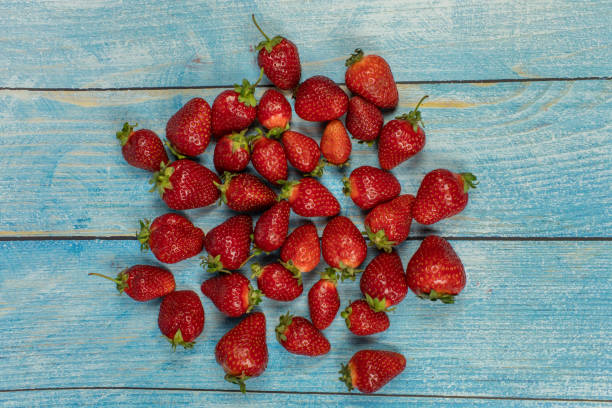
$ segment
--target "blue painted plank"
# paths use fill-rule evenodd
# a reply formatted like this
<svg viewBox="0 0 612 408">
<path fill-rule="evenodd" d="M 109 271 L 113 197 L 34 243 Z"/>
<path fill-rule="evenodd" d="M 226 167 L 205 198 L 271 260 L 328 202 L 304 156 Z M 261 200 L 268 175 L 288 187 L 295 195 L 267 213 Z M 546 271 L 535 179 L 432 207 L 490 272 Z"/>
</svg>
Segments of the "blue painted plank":
<svg viewBox="0 0 612 408">
<path fill-rule="evenodd" d="M 609 21 L 612 5 L 609 1 L 585 0 L 578 6 L 571 0 L 516 2 L 501 0 L 384 1 L 352 0 L 330 2 L 276 1 L 245 1 L 185 0 L 178 5 L 173 1 L 139 0 L 126 2 L 119 0 L 28 2 L 9 0 L 0 3 L 0 23 L 4 31 L 0 46 L 0 87 L 124 87 L 225 85 L 256 76 L 255 54 L 252 49 L 262 38 L 248 19 L 255 12 L 271 35 L 282 33 L 299 45 L 305 77 L 321 74 L 343 81 L 344 60 L 357 47 L 382 55 L 390 62 L 397 80 L 404 81 L 553 77 L 610 76 L 612 30 Z"/>
<path fill-rule="evenodd" d="M 377 347 L 401 351 L 408 359 L 407 370 L 384 388 L 384 394 L 405 395 L 612 399 L 612 337 L 612 309 L 611 242 L 452 241 L 465 266 L 469 283 L 454 305 L 426 302 L 410 294 L 392 315 L 389 331 L 370 338 L 359 339 L 349 333 L 339 317 L 325 333 L 332 343 L 332 351 L 324 357 L 312 359 L 291 355 L 278 345 L 272 334 L 279 315 L 289 310 L 308 317 L 305 294 L 289 305 L 267 300 L 261 305 L 268 318 L 269 365 L 264 375 L 249 382 L 248 389 L 269 391 L 344 392 L 344 385 L 337 381 L 337 369 L 358 349 Z M 156 326 L 158 302 L 138 305 L 125 296 L 116 296 L 113 285 L 102 280 L 87 276 L 88 272 L 114 273 L 131 264 L 153 261 L 151 254 L 139 254 L 137 241 L 23 241 L 0 243 L 0 325 L 4 332 L 0 358 L 0 390 L 45 387 L 100 386 L 170 387 L 233 390 L 234 386 L 224 382 L 221 368 L 214 362 L 213 349 L 218 339 L 237 321 L 223 318 L 205 298 L 206 322 L 205 331 L 193 350 L 172 352 Z M 205 274 L 197 265 L 197 258 L 173 266 L 179 288 L 197 289 Z M 343 282 L 340 287 L 342 305 L 359 296 L 358 282 Z M 405 264 L 420 243 L 412 240 L 401 246 L 400 254 Z M 306 291 L 318 277 L 310 273 L 304 277 Z"/>
</svg>

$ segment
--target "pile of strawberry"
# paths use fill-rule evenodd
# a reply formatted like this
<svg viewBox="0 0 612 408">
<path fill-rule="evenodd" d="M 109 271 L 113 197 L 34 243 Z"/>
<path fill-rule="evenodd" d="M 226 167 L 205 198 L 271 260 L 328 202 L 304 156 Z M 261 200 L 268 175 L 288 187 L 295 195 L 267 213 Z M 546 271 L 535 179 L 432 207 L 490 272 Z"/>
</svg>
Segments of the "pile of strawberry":
<svg viewBox="0 0 612 408">
<path fill-rule="evenodd" d="M 476 186 L 474 175 L 438 169 L 426 174 L 416 195 L 401 194 L 401 185 L 390 170 L 421 151 L 425 144 L 419 102 L 414 110 L 384 124 L 381 111 L 395 108 L 398 103 L 398 89 L 385 59 L 357 50 L 347 61 L 346 82 L 351 98 L 329 78 L 316 75 L 300 83 L 301 67 L 296 45 L 280 35 L 270 39 L 257 27 L 266 38 L 257 46 L 260 77 L 253 86 L 247 80 L 218 95 L 211 106 L 202 98 L 191 99 L 168 120 L 166 128 L 167 145 L 177 159 L 171 162 L 159 137 L 149 129 L 134 130 L 127 122 L 118 134 L 127 163 L 154 173 L 151 183 L 171 210 L 186 210 L 208 206 L 220 200 L 237 213 L 206 233 L 184 216 L 174 213 L 162 214 L 151 223 L 142 220 L 138 237 L 143 249 L 149 249 L 160 262 L 173 264 L 207 251 L 201 263 L 209 272 L 218 273 L 201 284 L 201 290 L 223 314 L 233 317 L 247 316 L 219 340 L 215 350 L 216 360 L 226 372 L 226 380 L 244 386 L 244 380 L 262 375 L 268 362 L 265 314 L 251 310 L 265 298 L 288 303 L 303 294 L 302 274 L 314 271 L 322 257 L 329 266 L 307 294 L 311 320 L 288 313 L 282 316 L 275 332 L 279 343 L 290 353 L 315 357 L 328 353 L 331 345 L 322 332 L 334 321 L 340 308 L 338 280 L 355 280 L 361 271 L 360 288 L 364 298 L 352 302 L 340 313 L 352 333 L 362 337 L 387 330 L 391 326 L 387 313 L 403 300 L 409 289 L 422 298 L 450 303 L 465 286 L 466 278 L 461 261 L 447 240 L 433 235 L 425 238 L 405 269 L 395 247 L 407 239 L 413 219 L 426 226 L 461 212 L 468 203 L 468 189 Z M 157 325 L 173 346 L 191 347 L 204 328 L 205 314 L 199 295 L 191 290 L 176 290 L 173 274 L 163 267 L 137 264 L 119 273 L 115 280 L 118 290 L 141 302 L 162 297 Z M 344 181 L 344 191 L 359 208 L 366 211 L 363 234 L 349 218 L 342 216 L 339 201 L 317 178 L 326 166 L 347 166 L 352 149 L 348 131 L 358 142 L 377 143 L 380 168 L 366 166 L 356 167 Z M 340 371 L 347 386 L 367 393 L 376 391 L 405 369 L 406 359 L 399 353 L 383 350 L 361 350 Z M 283 94 L 275 89 L 266 90 L 258 105 L 253 92 L 264 74 L 279 90 L 294 90 L 296 114 L 306 121 L 327 122 L 319 143 L 308 136 L 289 129 L 293 109 Z M 263 265 L 254 262 L 251 266 L 258 290 L 239 270 L 254 256 L 279 251 L 279 261 Z M 302 217 L 330 217 L 319 240 L 317 228 L 309 220 L 289 233 L 290 211 Z M 213 136 L 215 140 L 214 165 L 219 175 L 190 158 L 203 154 Z M 367 240 L 381 252 L 363 269 L 359 269 L 367 256 Z M 300 180 L 288 181 L 288 163 L 304 175 Z M 255 119 L 265 129 L 246 136 Z M 262 178 L 244 171 L 249 162 Z M 253 227 L 253 213 L 262 213 Z M 278 195 L 270 186 L 282 188 Z M 338 119 L 346 114 L 345 124 Z"/>
</svg>

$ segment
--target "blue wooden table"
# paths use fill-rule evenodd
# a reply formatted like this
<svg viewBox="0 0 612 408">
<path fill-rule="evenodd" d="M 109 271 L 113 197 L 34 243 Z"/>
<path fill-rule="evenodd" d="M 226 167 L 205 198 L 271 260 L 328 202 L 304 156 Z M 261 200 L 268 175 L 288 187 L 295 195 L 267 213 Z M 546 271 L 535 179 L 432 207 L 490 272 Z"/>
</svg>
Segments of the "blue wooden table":
<svg viewBox="0 0 612 408">
<path fill-rule="evenodd" d="M 418 406 L 588 407 L 612 404 L 612 44 L 612 2 L 474 0 L 282 2 L 111 0 L 4 1 L 0 5 L 0 156 L 3 170 L 0 184 L 0 406 L 283 406 Z M 254 11 L 269 33 L 282 33 L 299 45 L 304 78 L 321 73 L 343 83 L 344 60 L 356 47 L 387 58 L 400 89 L 400 108 L 386 118 L 409 110 L 423 94 L 431 95 L 422 107 L 428 138 L 424 152 L 394 170 L 405 192 L 415 193 L 424 173 L 439 167 L 474 172 L 481 182 L 464 213 L 427 228 L 416 225 L 399 252 L 405 264 L 426 234 L 436 233 L 448 238 L 465 264 L 469 283 L 454 306 L 422 301 L 410 294 L 391 316 L 391 329 L 366 340 L 350 335 L 339 317 L 326 332 L 333 350 L 322 358 L 310 359 L 289 354 L 273 338 L 278 316 L 288 310 L 308 317 L 305 295 L 289 305 L 267 300 L 261 305 L 268 318 L 269 365 L 264 375 L 249 382 L 246 397 L 225 380 L 214 360 L 213 345 L 236 322 L 222 317 L 205 298 L 206 327 L 194 350 L 172 352 L 156 325 L 159 302 L 136 304 L 87 272 L 113 274 L 134 263 L 155 263 L 151 253 L 141 253 L 134 235 L 140 218 L 152 218 L 167 211 L 158 196 L 148 193 L 147 174 L 124 163 L 114 134 L 126 119 L 164 135 L 165 122 L 186 100 L 200 95 L 210 102 L 226 86 L 258 75 L 253 47 L 260 39 L 248 16 Z M 400 351 L 407 357 L 407 369 L 376 395 L 347 394 L 336 373 L 358 348 L 380 347 Z M 195 258 L 171 267 L 180 288 L 198 289 L 205 275 Z M 341 199 L 342 211 L 359 225 L 363 215 L 341 192 L 340 171 L 332 169 L 321 179 Z M 185 212 L 207 232 L 231 212 L 215 207 Z M 352 165 L 378 164 L 371 148 L 355 144 Z M 359 296 L 358 282 L 344 282 L 340 288 L 343 305 Z M 318 138 L 320 125 L 294 120 L 294 128 Z M 314 273 L 304 277 L 305 293 L 318 278 Z M 212 165 L 211 148 L 201 158 L 206 166 Z"/>
</svg>

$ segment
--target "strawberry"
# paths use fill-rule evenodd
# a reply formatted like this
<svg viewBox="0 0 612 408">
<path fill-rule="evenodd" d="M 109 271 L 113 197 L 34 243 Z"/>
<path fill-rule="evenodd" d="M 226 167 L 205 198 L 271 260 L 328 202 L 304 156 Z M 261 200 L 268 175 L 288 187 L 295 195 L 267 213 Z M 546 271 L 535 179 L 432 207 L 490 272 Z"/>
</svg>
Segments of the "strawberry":
<svg viewBox="0 0 612 408">
<path fill-rule="evenodd" d="M 342 364 L 339 372 L 342 376 L 339 379 L 347 385 L 349 391 L 355 388 L 364 393 L 373 393 L 381 388 L 405 369 L 406 363 L 406 359 L 402 354 L 390 351 L 378 350 L 360 350 L 354 354 L 346 366 Z"/>
<path fill-rule="evenodd" d="M 252 278 L 257 278 L 257 283 L 258 287 L 266 297 L 278 301 L 291 301 L 298 297 L 302 293 L 303 289 L 301 274 L 296 268 L 286 263 L 276 262 L 263 266 L 256 263 L 251 265 L 252 273 Z"/>
<path fill-rule="evenodd" d="M 178 214 L 172 213 L 168 213 L 158 217 L 150 225 L 148 220 L 140 221 L 141 230 L 137 235 L 138 240 L 140 241 L 142 250 L 151 249 L 151 251 L 158 260 L 165 263 L 175 263 L 197 255 L 201 252 L 204 244 L 204 233 L 201 229 L 196 227 L 186 218 Z"/>
<path fill-rule="evenodd" d="M 303 119 L 309 121 L 323 122 L 339 118 L 346 113 L 348 106 L 348 97 L 344 91 L 328 77 L 318 75 L 310 78 L 299 85 L 295 94 L 295 111 L 298 116 Z"/>
<path fill-rule="evenodd" d="M 393 109 L 398 103 L 398 90 L 388 63 L 382 57 L 375 55 L 365 55 L 361 49 L 356 49 L 354 54 L 347 60 L 345 65 L 348 67 L 345 74 L 345 81 L 348 89 L 354 94 L 359 95 L 377 107 L 383 109 Z"/>
<path fill-rule="evenodd" d="M 413 207 L 413 218 L 422 225 L 431 225 L 445 218 L 451 217 L 461 212 L 466 206 L 468 202 L 468 192 L 470 188 L 477 188 L 476 176 L 470 173 L 465 173 L 457 174 L 445 169 L 437 169 L 428 173 L 423 179 L 419 188 Z"/>
<path fill-rule="evenodd" d="M 230 317 L 238 317 L 250 312 L 254 306 L 261 302 L 261 291 L 253 289 L 248 278 L 238 272 L 233 273 L 217 275 L 203 282 L 201 286 L 201 290 L 205 296 L 207 296 L 221 312 Z"/>
<path fill-rule="evenodd" d="M 146 129 L 133 130 L 138 124 L 130 125 L 127 121 L 120 132 L 116 132 L 116 136 L 122 147 L 122 154 L 127 163 L 138 168 L 153 172 L 158 171 L 162 163 L 168 163 L 168 157 L 161 140 L 153 131 Z"/>
<path fill-rule="evenodd" d="M 284 149 L 280 142 L 264 135 L 261 129 L 257 128 L 258 135 L 253 135 L 250 139 L 252 150 L 251 160 L 254 168 L 260 175 L 273 184 L 281 184 L 278 182 L 287 180 L 288 169 L 287 160 Z"/>
<path fill-rule="evenodd" d="M 179 344 L 186 349 L 192 348 L 195 343 L 195 339 L 202 333 L 205 321 L 205 315 L 203 307 L 199 297 L 194 291 L 189 290 L 173 291 L 165 296 L 160 305 L 158 320 L 159 329 L 171 344 L 174 350 Z"/>
<path fill-rule="evenodd" d="M 197 156 L 205 151 L 211 139 L 211 127 L 212 113 L 209 105 L 203 98 L 194 98 L 189 101 L 174 114 L 167 123 L 166 128 L 166 136 L 173 152 L 178 153 L 176 157 L 184 158 L 178 155 L 191 156 Z"/>
<path fill-rule="evenodd" d="M 466 279 L 464 268 L 460 259 L 446 239 L 433 235 L 425 238 L 408 263 L 407 272 L 407 284 L 413 292 L 423 299 L 429 299 L 433 301 L 439 299 L 444 303 L 454 303 L 454 297 L 465 287 Z"/>
<path fill-rule="evenodd" d="M 258 64 L 264 71 L 269 80 L 277 87 L 284 90 L 294 89 L 297 86 L 301 77 L 301 67 L 298 50 L 294 43 L 284 37 L 276 36 L 271 39 L 266 35 L 256 22 L 254 15 L 252 15 L 252 19 L 256 27 L 265 38 L 265 41 L 260 42 L 256 48 L 259 52 L 258 57 Z"/>
<path fill-rule="evenodd" d="M 361 143 L 365 142 L 371 145 L 378 137 L 383 125 L 383 116 L 377 107 L 359 96 L 355 96 L 350 99 L 346 119 L 346 127 L 355 139 Z"/>
<path fill-rule="evenodd" d="M 222 174 L 226 171 L 231 172 L 239 172 L 245 169 L 250 160 L 250 148 L 244 136 L 245 130 L 239 133 L 235 132 L 221 137 L 216 144 L 214 152 L 213 160 L 216 171 L 220 174 Z"/>
<path fill-rule="evenodd" d="M 360 266 L 365 259 L 367 252 L 367 246 L 365 240 L 360 232 L 350 219 L 344 216 L 337 216 L 328 222 L 323 231 L 321 242 L 322 252 L 324 260 L 329 264 L 333 271 L 340 274 L 343 281 L 348 278 L 355 280 L 356 275 L 363 271 L 355 268 Z"/>
<path fill-rule="evenodd" d="M 352 144 L 347 132 L 340 120 L 335 119 L 329 122 L 325 128 L 320 143 L 321 152 L 325 158 L 330 164 L 338 166 L 348 165 L 348 161 L 352 150 Z"/>
<path fill-rule="evenodd" d="M 265 371 L 268 360 L 268 351 L 266 341 L 266 320 L 264 314 L 260 312 L 256 312 L 248 315 L 239 323 L 222 337 L 217 344 L 215 348 L 215 355 L 217 363 L 222 366 L 226 373 L 225 380 L 239 385 L 242 392 L 245 393 L 245 386 L 244 382 L 250 378 L 259 376 Z"/>
<path fill-rule="evenodd" d="M 409 194 L 405 194 L 397 197 L 390 201 L 380 204 L 370 211 L 365 218 L 364 223 L 365 229 L 370 241 L 370 245 L 375 245 L 378 249 L 390 252 L 392 247 L 406 240 L 409 234 L 412 220 L 412 208 L 415 197 Z"/>
<path fill-rule="evenodd" d="M 347 307 L 341 314 L 344 319 L 349 330 L 356 335 L 363 336 L 375 334 L 387 330 L 390 324 L 387 314 L 383 311 L 378 312 L 373 310 L 366 300 L 361 299 L 351 303 Z"/>
<path fill-rule="evenodd" d="M 309 321 L 305 318 L 288 313 L 279 317 L 279 323 L 275 329 L 278 342 L 288 351 L 293 354 L 311 356 L 320 356 L 328 353 L 331 347 L 329 342 L 319 330 Z"/>
<path fill-rule="evenodd" d="M 307 173 L 312 176 L 320 177 L 323 172 L 324 164 L 319 162 L 321 151 L 316 141 L 309 137 L 298 132 L 288 130 L 283 133 L 281 139 L 283 147 L 290 164 L 299 171 L 303 173 Z"/>
<path fill-rule="evenodd" d="M 425 133 L 419 122 L 422 126 L 421 112 L 418 109 L 422 102 L 428 96 L 426 95 L 419 101 L 414 110 L 406 114 L 399 116 L 385 124 L 380 133 L 378 145 L 378 156 L 381 169 L 389 170 L 410 158 L 422 150 L 425 144 Z"/>
<path fill-rule="evenodd" d="M 221 192 L 222 201 L 231 209 L 238 212 L 261 212 L 272 206 L 276 201 L 276 195 L 272 189 L 265 184 L 257 177 L 248 173 L 234 174 L 226 172 L 224 175 L 224 184 L 218 184 L 217 186 Z"/>
<path fill-rule="evenodd" d="M 163 200 L 169 208 L 176 210 L 182 210 L 205 207 L 213 203 L 218 199 L 220 194 L 215 185 L 221 182 L 219 177 L 212 171 L 196 162 L 186 159 L 180 159 L 167 165 L 162 163 L 159 171 L 155 172 L 149 183 L 154 185 L 150 192 L 157 190 Z"/>
<path fill-rule="evenodd" d="M 257 109 L 257 118 L 260 124 L 269 130 L 279 133 L 288 129 L 292 114 L 291 106 L 283 94 L 274 89 L 268 89 L 260 99 Z"/>
<path fill-rule="evenodd" d="M 352 171 L 349 178 L 343 178 L 344 186 L 343 192 L 347 195 L 349 195 L 355 204 L 364 210 L 370 209 L 381 203 L 388 201 L 398 196 L 401 190 L 400 184 L 396 177 L 391 173 L 371 166 L 360 166 Z"/>
<path fill-rule="evenodd" d="M 229 218 L 224 222 L 210 230 L 206 235 L 204 245 L 208 254 L 208 258 L 202 260 L 202 266 L 207 266 L 208 272 L 227 272 L 238 269 L 249 259 L 251 242 L 252 224 L 252 218 L 248 215 L 239 215 Z"/>
<path fill-rule="evenodd" d="M 337 283 L 336 274 L 332 272 L 326 271 L 321 274 L 321 279 L 315 283 L 308 293 L 308 303 L 312 322 L 317 329 L 322 330 L 326 329 L 333 321 L 340 307 L 340 300 L 337 288 Z"/>
<path fill-rule="evenodd" d="M 261 215 L 256 224 L 253 238 L 256 249 L 255 250 L 256 253 L 263 251 L 269 253 L 278 249 L 283 245 L 288 233 L 290 213 L 290 208 L 289 203 L 285 200 L 281 200 Z"/>
<path fill-rule="evenodd" d="M 296 228 L 295 228 L 285 241 L 282 247 L 280 255 L 281 261 L 291 264 L 297 268 L 302 273 L 306 273 L 311 271 L 320 263 L 320 246 L 318 234 L 315 226 L 312 222 L 308 222 Z"/>
<path fill-rule="evenodd" d="M 278 199 L 288 199 L 292 209 L 298 215 L 306 217 L 325 217 L 337 215 L 340 211 L 340 205 L 337 199 L 333 196 L 329 190 L 314 178 L 307 177 L 297 181 L 286 182 Z"/>
<path fill-rule="evenodd" d="M 401 259 L 397 252 L 394 251 L 389 253 L 383 252 L 378 255 L 369 263 L 361 277 L 360 284 L 360 288 L 366 299 L 376 312 L 383 311 L 390 311 L 392 306 L 399 304 L 407 294 L 408 288 L 405 274 Z"/>
<path fill-rule="evenodd" d="M 166 295 L 175 290 L 175 281 L 171 272 L 164 268 L 147 265 L 135 265 L 120 272 L 115 279 L 105 275 L 97 273 L 89 273 L 88 275 L 98 276 L 112 281 L 116 283 L 117 290 L 121 293 L 125 292 L 128 296 L 137 301 L 143 302 L 155 299 Z"/>
</svg>

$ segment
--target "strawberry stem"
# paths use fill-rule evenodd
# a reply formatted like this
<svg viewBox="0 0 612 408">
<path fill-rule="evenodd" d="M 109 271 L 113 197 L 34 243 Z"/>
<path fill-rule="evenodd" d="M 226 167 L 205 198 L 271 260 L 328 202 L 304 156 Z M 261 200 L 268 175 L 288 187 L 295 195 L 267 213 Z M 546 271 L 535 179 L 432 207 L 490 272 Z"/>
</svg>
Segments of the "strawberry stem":
<svg viewBox="0 0 612 408">
<path fill-rule="evenodd" d="M 284 267 L 291 272 L 294 278 L 298 280 L 298 285 L 302 286 L 302 274 L 300 270 L 294 265 L 292 260 L 285 262 L 279 260 L 279 263 Z"/>
<path fill-rule="evenodd" d="M 348 366 L 349 365 L 341 364 L 341 368 L 339 372 L 342 375 L 339 378 L 340 381 L 346 384 L 347 387 L 349 392 L 353 390 L 354 388 L 352 381 L 350 370 Z"/>
<path fill-rule="evenodd" d="M 451 304 L 454 303 L 454 295 L 450 295 L 452 294 L 438 292 L 432 289 L 429 293 L 425 293 L 421 292 L 417 294 L 418 298 L 434 301 L 439 300 L 443 303 L 447 304 Z"/>
<path fill-rule="evenodd" d="M 261 68 L 259 76 L 256 82 L 252 85 L 246 78 L 242 80 L 242 85 L 234 84 L 234 88 L 235 92 L 239 94 L 238 101 L 242 103 L 247 106 L 254 107 L 257 105 L 257 101 L 254 95 L 254 90 L 261 80 L 263 76 L 263 68 Z"/>
<path fill-rule="evenodd" d="M 305 174 L 305 176 L 314 177 L 320 177 L 323 175 L 324 169 L 326 165 L 326 161 L 324 160 L 320 160 L 316 167 L 310 172 Z"/>
<path fill-rule="evenodd" d="M 155 172 L 149 182 L 149 184 L 153 184 L 153 187 L 148 191 L 152 192 L 157 190 L 162 198 L 165 191 L 173 188 L 172 184 L 169 179 L 174 172 L 174 167 L 170 167 L 165 162 L 161 162 L 159 171 Z"/>
<path fill-rule="evenodd" d="M 248 296 L 249 302 L 248 309 L 247 307 L 246 313 L 248 313 L 252 310 L 254 306 L 258 305 L 262 300 L 263 293 L 259 290 L 254 289 L 250 283 L 248 286 L 249 292 Z"/>
<path fill-rule="evenodd" d="M 265 38 L 268 41 L 270 41 L 270 39 L 266 34 L 261 28 L 258 24 L 255 18 L 254 14 L 252 14 L 252 20 L 254 24 L 259 31 Z"/>
<path fill-rule="evenodd" d="M 319 275 L 322 280 L 326 280 L 335 284 L 337 283 L 337 279 L 338 279 L 337 273 L 332 269 L 334 268 L 327 268 L 327 269 Z"/>
<path fill-rule="evenodd" d="M 350 328 L 351 326 L 350 317 L 352 313 L 352 307 L 350 306 L 352 303 L 351 299 L 350 301 L 349 299 L 349 304 L 341 313 L 341 317 L 346 320 L 345 321 L 347 328 L 351 329 Z"/>
<path fill-rule="evenodd" d="M 178 159 L 184 159 L 188 156 L 183 155 L 177 151 L 176 147 L 169 141 L 165 139 L 164 144 L 166 146 L 167 146 L 171 153 Z"/>
<path fill-rule="evenodd" d="M 350 179 L 346 177 L 344 177 L 342 178 L 343 186 L 343 192 L 346 196 L 350 196 L 351 190 L 351 186 Z"/>
<path fill-rule="evenodd" d="M 136 235 L 138 240 L 141 244 L 141 251 L 144 251 L 150 248 L 149 244 L 150 230 L 150 220 L 146 219 L 139 221 L 140 225 L 140 231 Z"/>
<path fill-rule="evenodd" d="M 276 36 L 271 39 L 268 37 L 258 24 L 253 13 L 252 16 L 252 20 L 254 24 L 262 35 L 264 36 L 265 40 L 260 42 L 256 47 L 256 50 L 259 51 L 264 47 L 268 53 L 271 53 L 274 47 L 280 43 L 284 38 L 280 36 Z"/>
<path fill-rule="evenodd" d="M 291 195 L 293 188 L 299 185 L 300 183 L 301 182 L 297 181 L 277 180 L 279 181 L 276 182 L 280 184 L 283 186 L 280 193 L 277 197 L 277 201 L 280 201 L 284 199 L 289 199 Z"/>
<path fill-rule="evenodd" d="M 377 298 L 372 298 L 369 294 L 365 294 L 366 301 L 370 307 L 374 312 L 390 312 L 395 310 L 395 308 L 390 308 L 387 304 L 386 298 L 379 299 Z"/>
<path fill-rule="evenodd" d="M 279 324 L 275 327 L 276 337 L 279 342 L 288 341 L 285 334 L 292 322 L 293 315 L 289 312 L 285 313 L 287 314 L 279 316 Z"/>
<path fill-rule="evenodd" d="M 206 259 L 204 256 L 200 257 L 201 261 L 200 265 L 204 268 L 210 273 L 220 272 L 225 273 L 232 273 L 227 269 L 226 269 L 220 259 L 220 255 L 215 256 L 209 255 Z"/>
<path fill-rule="evenodd" d="M 460 175 L 463 181 L 464 192 L 466 193 L 468 192 L 470 188 L 476 188 L 476 187 L 479 183 L 476 176 L 471 173 L 467 172 L 469 173 L 461 173 Z"/>
<path fill-rule="evenodd" d="M 180 345 L 184 347 L 184 349 L 190 349 L 194 347 L 195 342 L 185 342 L 183 339 L 182 334 L 180 329 L 178 329 L 175 334 L 173 338 L 171 339 L 167 337 L 167 340 L 171 343 L 173 351 L 176 351 L 176 347 Z"/>
<path fill-rule="evenodd" d="M 240 390 L 243 394 L 246 393 L 245 381 L 249 379 L 250 377 L 243 374 L 242 372 L 242 374 L 238 376 L 229 374 L 226 374 L 224 378 L 227 381 L 231 383 L 239 385 L 240 389 Z"/>
<path fill-rule="evenodd" d="M 90 273 L 87 275 L 101 277 L 116 283 L 117 290 L 118 290 L 120 294 L 123 293 L 126 288 L 128 288 L 128 284 L 127 283 L 128 277 L 127 272 L 126 274 L 124 270 L 118 274 L 116 279 L 113 279 L 113 278 L 106 275 L 101 274 L 97 273 Z"/>
<path fill-rule="evenodd" d="M 364 54 L 362 50 L 358 47 L 351 56 L 346 60 L 345 65 L 348 67 L 358 62 L 362 59 Z"/>
<path fill-rule="evenodd" d="M 366 230 L 363 234 L 368 236 L 370 241 L 369 246 L 376 246 L 377 249 L 382 250 L 388 253 L 392 252 L 392 247 L 397 244 L 397 242 L 389 240 L 386 235 L 384 229 L 382 229 L 374 233 L 370 228 L 366 226 Z"/>
<path fill-rule="evenodd" d="M 232 178 L 235 177 L 235 174 L 225 171 L 223 175 L 223 181 L 225 181 L 221 184 L 218 183 L 213 181 L 213 183 L 220 191 L 220 198 L 219 205 L 220 205 L 222 201 L 223 203 L 227 204 L 227 201 L 226 192 L 228 189 Z"/>
<path fill-rule="evenodd" d="M 414 110 L 410 111 L 408 114 L 404 114 L 396 117 L 398 119 L 404 120 L 411 123 L 413 126 L 414 133 L 418 131 L 418 127 L 419 123 L 424 128 L 424 124 L 422 120 L 421 113 L 418 109 L 422 103 L 429 96 L 425 94 L 419 101 L 416 106 Z"/>
<path fill-rule="evenodd" d="M 125 122 L 121 131 L 116 132 L 116 137 L 120 142 L 121 146 L 124 146 L 127 142 L 129 138 L 129 136 L 133 133 L 133 129 L 139 125 L 137 123 L 131 125 L 127 122 Z"/>
</svg>

